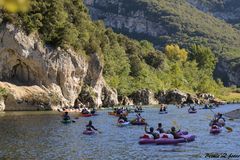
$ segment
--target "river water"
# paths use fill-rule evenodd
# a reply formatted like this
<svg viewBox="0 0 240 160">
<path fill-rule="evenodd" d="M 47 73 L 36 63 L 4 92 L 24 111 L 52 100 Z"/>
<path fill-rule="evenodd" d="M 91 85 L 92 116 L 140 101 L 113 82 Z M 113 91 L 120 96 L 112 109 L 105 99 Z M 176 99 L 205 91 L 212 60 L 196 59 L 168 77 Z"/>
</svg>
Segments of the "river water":
<svg viewBox="0 0 240 160">
<path fill-rule="evenodd" d="M 150 126 L 156 127 L 158 122 L 162 122 L 165 129 L 169 129 L 173 124 L 174 119 L 181 128 L 197 136 L 196 141 L 177 145 L 158 146 L 156 145 L 138 145 L 139 138 L 144 132 L 144 126 L 136 126 L 116 127 L 117 118 L 107 114 L 107 110 L 103 111 L 99 111 L 99 116 L 77 119 L 76 123 L 66 124 L 62 124 L 59 113 L 53 112 L 8 112 L 0 114 L 0 159 L 51 159 L 65 159 L 69 160 L 82 159 L 96 159 L 103 160 L 108 159 L 117 160 L 146 159 L 181 160 L 204 159 L 211 159 L 204 156 L 208 153 L 213 153 L 239 154 L 240 143 L 239 138 L 240 133 L 239 120 L 227 121 L 227 125 L 234 129 L 232 133 L 223 132 L 215 136 L 209 134 L 209 118 L 214 114 L 209 110 L 198 110 L 198 114 L 188 114 L 187 108 L 178 109 L 172 105 L 168 110 L 169 114 L 162 115 L 158 114 L 158 108 L 144 108 L 145 112 L 141 114 L 147 121 Z M 95 127 L 102 131 L 102 134 L 96 134 L 91 136 L 87 136 L 82 134 L 86 124 L 91 119 Z M 227 112 L 239 108 L 239 105 L 226 105 L 214 110 L 214 112 Z M 130 114 L 129 119 L 135 118 L 135 114 Z"/>
</svg>

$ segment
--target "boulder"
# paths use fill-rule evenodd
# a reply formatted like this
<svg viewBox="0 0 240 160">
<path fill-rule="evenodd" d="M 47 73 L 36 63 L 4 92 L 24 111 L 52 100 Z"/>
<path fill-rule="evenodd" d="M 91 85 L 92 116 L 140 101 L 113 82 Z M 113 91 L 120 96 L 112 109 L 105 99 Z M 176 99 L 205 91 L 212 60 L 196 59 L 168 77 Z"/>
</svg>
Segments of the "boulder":
<svg viewBox="0 0 240 160">
<path fill-rule="evenodd" d="M 128 97 L 132 99 L 134 104 L 151 105 L 158 104 L 158 102 L 156 98 L 155 97 L 154 93 L 147 89 L 144 89 L 137 91 L 131 94 L 131 95 Z"/>
<path fill-rule="evenodd" d="M 118 98 L 120 106 L 121 105 L 133 105 L 133 100 L 126 96 L 119 96 Z"/>
<path fill-rule="evenodd" d="M 165 103 L 170 104 L 181 104 L 187 101 L 188 95 L 185 93 L 179 90 L 170 90 L 169 92 L 168 90 L 165 96 Z"/>
<path fill-rule="evenodd" d="M 59 104 L 64 102 L 58 101 L 61 99 L 54 99 L 54 97 L 49 93 L 41 88 L 37 86 L 21 86 L 21 87 L 5 82 L 0 82 L 0 88 L 4 88 L 7 92 L 2 101 L 1 105 L 2 110 L 9 111 L 13 111 L 20 110 L 24 111 L 43 110 L 50 110 L 52 105 L 52 107 L 57 107 L 57 105 L 61 105 Z"/>
<path fill-rule="evenodd" d="M 197 94 L 198 98 L 201 98 L 209 101 L 210 100 L 216 99 L 214 98 L 216 97 L 212 94 L 206 93 L 199 93 L 201 94 Z"/>
<path fill-rule="evenodd" d="M 0 112 L 4 111 L 5 109 L 5 107 L 4 98 L 0 96 Z"/>
</svg>

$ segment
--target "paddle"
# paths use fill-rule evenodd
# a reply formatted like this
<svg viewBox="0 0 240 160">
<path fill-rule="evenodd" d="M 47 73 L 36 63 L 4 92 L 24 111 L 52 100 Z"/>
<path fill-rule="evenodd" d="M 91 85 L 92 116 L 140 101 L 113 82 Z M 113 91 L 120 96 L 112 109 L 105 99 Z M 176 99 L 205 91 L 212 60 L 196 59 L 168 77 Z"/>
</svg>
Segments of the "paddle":
<svg viewBox="0 0 240 160">
<path fill-rule="evenodd" d="M 217 114 L 210 108 L 209 108 L 212 113 L 214 113 L 215 116 Z M 228 118 L 227 116 L 228 120 L 233 121 L 235 120 L 232 118 Z M 223 115 L 224 115 L 224 114 L 223 113 Z M 226 117 L 226 116 L 225 115 L 225 117 Z"/>
<path fill-rule="evenodd" d="M 102 132 L 97 130 L 98 133 L 101 134 L 102 134 Z"/>
<path fill-rule="evenodd" d="M 180 125 L 177 124 L 176 120 L 173 120 L 172 123 L 177 129 L 178 130 L 182 129 L 181 128 Z"/>
</svg>

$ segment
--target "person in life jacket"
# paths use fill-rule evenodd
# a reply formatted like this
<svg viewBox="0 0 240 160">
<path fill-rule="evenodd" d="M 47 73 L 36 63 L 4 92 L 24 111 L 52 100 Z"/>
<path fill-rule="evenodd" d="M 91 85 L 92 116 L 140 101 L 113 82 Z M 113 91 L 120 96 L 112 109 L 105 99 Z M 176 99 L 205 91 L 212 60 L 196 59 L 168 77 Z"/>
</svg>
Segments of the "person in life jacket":
<svg viewBox="0 0 240 160">
<path fill-rule="evenodd" d="M 152 127 L 151 126 L 149 131 L 148 132 L 147 127 L 148 126 L 146 123 L 145 128 L 145 133 L 148 134 L 152 135 L 154 138 L 154 139 L 158 139 L 160 136 L 158 133 L 154 132 L 154 128 Z"/>
<path fill-rule="evenodd" d="M 92 123 L 91 119 L 88 124 L 86 126 L 86 130 L 91 131 L 93 130 L 98 131 L 92 124 Z"/>
</svg>

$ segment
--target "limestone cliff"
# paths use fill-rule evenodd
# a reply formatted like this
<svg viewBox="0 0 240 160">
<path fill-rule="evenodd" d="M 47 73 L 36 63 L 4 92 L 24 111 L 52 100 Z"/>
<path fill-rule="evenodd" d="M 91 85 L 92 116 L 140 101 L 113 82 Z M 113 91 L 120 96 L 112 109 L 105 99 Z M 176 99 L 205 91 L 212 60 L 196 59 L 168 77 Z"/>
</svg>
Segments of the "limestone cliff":
<svg viewBox="0 0 240 160">
<path fill-rule="evenodd" d="M 12 25 L 9 24 L 1 26 L 0 34 L 0 81 L 8 82 L 17 85 L 19 90 L 23 89 L 27 86 L 29 90 L 32 90 L 31 86 L 36 86 L 42 89 L 42 91 L 47 97 L 51 99 L 51 95 L 55 95 L 55 97 L 59 97 L 59 101 L 55 105 L 55 107 L 51 105 L 52 108 L 58 107 L 66 105 L 73 105 L 74 101 L 78 98 L 84 86 L 87 86 L 92 89 L 93 94 L 89 94 L 93 99 L 93 105 L 97 106 L 108 105 L 107 99 L 114 104 L 118 104 L 116 93 L 106 85 L 102 75 L 103 64 L 97 54 L 97 53 L 88 57 L 77 53 L 70 49 L 64 50 L 60 48 L 55 49 L 43 45 L 37 34 L 32 34 L 28 36 L 22 31 Z M 18 106 L 13 104 L 15 103 L 7 103 L 5 110 L 19 110 Z M 11 101 L 18 101 L 23 97 L 14 95 Z M 22 110 L 29 110 L 29 107 L 22 107 Z M 1 87 L 6 88 L 6 84 L 2 84 Z M 14 92 L 14 87 L 11 87 L 12 91 L 12 95 Z M 47 107 L 50 104 L 46 104 Z"/>
<path fill-rule="evenodd" d="M 164 45 L 165 41 L 164 39 L 159 40 L 159 37 L 166 37 L 171 39 L 169 43 L 180 43 L 187 39 L 193 39 L 198 38 L 204 35 L 207 35 L 206 39 L 209 38 L 209 42 L 209 44 L 214 37 L 209 37 L 208 32 L 214 32 L 214 30 L 210 31 L 212 28 L 204 28 L 207 30 L 198 30 L 200 24 L 192 22 L 191 23 L 186 21 L 182 24 L 179 23 L 186 18 L 178 17 L 179 15 L 175 17 L 181 19 L 177 22 L 171 21 L 165 21 L 170 17 L 174 17 L 174 12 L 171 14 L 165 12 L 165 10 L 158 14 L 152 11 L 154 7 L 161 8 L 161 5 L 157 6 L 147 4 L 146 1 L 128 0 L 130 1 L 122 0 L 84 0 L 85 4 L 89 9 L 91 17 L 95 20 L 103 20 L 106 26 L 113 28 L 115 32 L 116 31 L 137 39 L 145 39 L 150 41 L 154 44 L 156 48 L 160 48 Z M 225 85 L 235 85 L 240 86 L 239 73 L 238 69 L 234 69 L 231 65 L 227 65 L 229 61 L 225 58 L 221 58 L 215 72 L 215 78 L 221 78 Z M 201 0 L 187 0 L 183 2 L 192 12 L 196 12 L 192 18 L 195 16 L 204 17 L 204 23 L 206 18 L 216 21 L 222 26 L 226 24 L 225 23 L 214 18 L 196 9 L 196 8 L 200 9 L 205 12 L 210 12 L 210 8 L 209 8 L 204 5 L 202 5 Z M 232 11 L 230 6 L 235 6 L 230 4 L 239 4 L 240 1 L 234 0 L 224 0 L 224 4 L 229 4 L 228 8 L 229 12 L 226 11 L 224 17 L 224 12 L 219 11 L 218 13 L 216 10 L 216 17 L 227 20 L 231 21 L 231 19 L 239 18 L 239 10 L 237 6 L 233 16 Z M 228 36 L 221 37 L 217 37 L 217 41 L 224 42 L 224 45 L 227 40 L 223 38 Z M 189 38 L 186 38 L 185 35 L 178 37 L 180 33 L 189 34 L 186 32 L 190 32 Z M 192 25 L 196 27 L 189 30 L 183 30 L 187 27 Z M 174 6 L 172 1 L 168 1 L 166 2 L 173 5 L 169 7 Z M 191 16 L 186 10 L 186 16 Z M 176 10 L 180 8 L 178 3 Z M 203 28 L 211 24 L 205 24 Z M 227 25 L 230 33 L 230 25 Z M 182 32 L 175 32 L 179 29 Z M 222 32 L 223 28 L 219 28 Z M 214 36 L 218 36 L 217 32 Z M 173 41 L 177 38 L 177 42 Z M 210 23 L 214 26 L 216 24 Z M 222 76 L 224 72 L 225 77 Z M 236 42 L 239 40 L 233 40 Z M 217 45 L 215 49 L 219 47 Z M 180 27 L 175 27 L 179 25 Z M 196 34 L 197 36 L 193 38 Z M 191 7 L 193 6 L 197 8 Z M 152 9 L 148 8 L 152 7 Z M 238 31 L 235 33 L 239 33 Z M 221 65 L 224 63 L 225 65 Z M 239 43 L 238 46 L 239 49 Z"/>
</svg>

